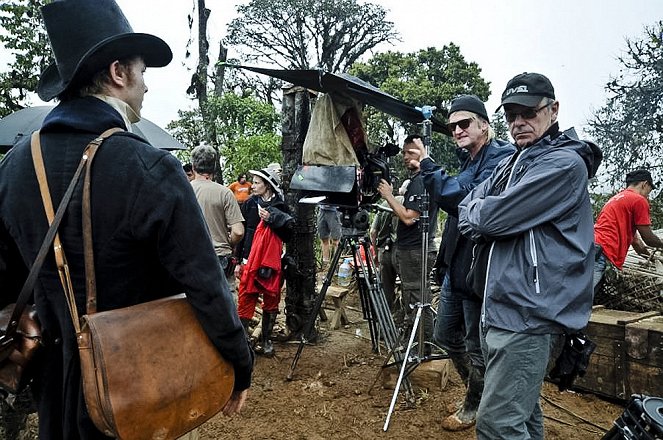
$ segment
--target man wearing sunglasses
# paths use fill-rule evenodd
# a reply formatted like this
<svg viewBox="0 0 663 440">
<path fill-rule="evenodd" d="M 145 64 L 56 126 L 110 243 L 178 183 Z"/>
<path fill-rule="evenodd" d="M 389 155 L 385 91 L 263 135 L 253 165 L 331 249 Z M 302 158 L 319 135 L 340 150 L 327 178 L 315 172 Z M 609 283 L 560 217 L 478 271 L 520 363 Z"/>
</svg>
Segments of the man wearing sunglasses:
<svg viewBox="0 0 663 440">
<path fill-rule="evenodd" d="M 462 233 L 491 244 L 485 274 L 485 293 L 481 315 L 481 342 L 486 366 L 485 385 L 477 416 L 477 439 L 544 439 L 543 418 L 539 402 L 540 391 L 548 363 L 551 345 L 564 333 L 573 334 L 587 326 L 592 304 L 592 279 L 594 256 L 592 211 L 587 187 L 589 178 L 593 177 L 602 157 L 600 150 L 589 142 L 579 140 L 573 128 L 561 133 L 557 121 L 559 107 L 551 82 L 542 74 L 522 73 L 508 82 L 501 101 L 517 151 L 512 157 L 500 163 L 490 177 L 471 192 L 459 205 L 459 228 Z"/>
<path fill-rule="evenodd" d="M 462 95 L 453 100 L 450 107 L 448 128 L 458 147 L 467 151 L 469 157 L 463 162 L 459 175 L 451 176 L 431 160 L 422 143 L 417 144 L 421 158 L 420 166 L 426 187 L 438 206 L 448 213 L 443 239 L 435 265 L 442 280 L 442 288 L 434 332 L 434 340 L 448 353 L 467 389 L 466 395 L 462 405 L 456 412 L 443 420 L 441 425 L 445 429 L 455 431 L 466 429 L 474 425 L 483 387 L 484 363 L 480 345 L 479 324 L 481 301 L 467 286 L 466 277 L 472 261 L 473 242 L 458 232 L 458 203 L 477 185 L 488 178 L 499 162 L 515 152 L 515 148 L 507 142 L 496 140 L 483 102 L 475 95 Z"/>
</svg>

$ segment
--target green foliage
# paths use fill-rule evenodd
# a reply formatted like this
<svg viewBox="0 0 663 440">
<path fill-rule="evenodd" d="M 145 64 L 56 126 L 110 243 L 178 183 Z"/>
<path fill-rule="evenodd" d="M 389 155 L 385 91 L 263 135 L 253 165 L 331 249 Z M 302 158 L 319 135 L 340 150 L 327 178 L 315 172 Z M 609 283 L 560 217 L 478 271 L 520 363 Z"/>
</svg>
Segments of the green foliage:
<svg viewBox="0 0 663 440">
<path fill-rule="evenodd" d="M 438 107 L 437 116 L 446 116 L 448 106 L 453 98 L 462 94 L 475 94 L 485 101 L 490 94 L 489 83 L 481 77 L 481 68 L 474 62 L 467 62 L 461 53 L 460 48 L 452 43 L 440 49 L 430 48 L 411 53 L 405 53 L 390 51 L 377 54 L 365 63 L 355 63 L 349 72 L 378 87 L 384 91 L 406 102 L 416 105 L 432 105 Z M 387 141 L 396 142 L 400 132 L 419 133 L 422 129 L 414 124 L 408 124 L 376 110 L 366 108 L 365 113 L 367 117 L 367 128 L 370 144 L 380 145 Z M 454 141 L 446 136 L 434 133 L 432 141 L 431 156 L 450 172 L 458 169 L 459 165 Z"/>
<path fill-rule="evenodd" d="M 351 0 L 252 0 L 245 4 L 237 6 L 238 17 L 229 22 L 225 44 L 237 46 L 243 61 L 275 64 L 283 68 L 296 69 L 321 68 L 331 72 L 344 72 L 365 53 L 381 43 L 395 39 L 399 37 L 394 28 L 394 23 L 386 20 L 386 10 L 379 5 Z"/>
<path fill-rule="evenodd" d="M 645 28 L 644 34 L 639 40 L 627 40 L 625 53 L 618 58 L 622 66 L 618 75 L 610 80 L 606 86 L 609 96 L 605 105 L 596 111 L 589 123 L 589 132 L 603 151 L 604 157 L 602 177 L 615 189 L 628 171 L 640 167 L 649 168 L 659 181 L 663 173 L 663 20 L 653 26 Z"/>
<path fill-rule="evenodd" d="M 204 122 L 199 109 L 178 112 L 179 119 L 170 123 L 167 127 L 179 141 L 189 147 L 189 151 L 176 153 L 181 160 L 186 163 L 190 158 L 190 150 L 204 141 L 204 128 L 212 134 L 213 145 L 219 148 L 221 156 L 224 158 L 223 173 L 227 180 L 231 180 L 240 172 L 245 172 L 249 169 L 261 168 L 272 162 L 281 162 L 280 144 L 281 140 L 277 130 L 280 120 L 279 116 L 271 105 L 262 102 L 251 96 L 239 96 L 231 92 L 219 96 L 210 96 L 206 104 L 208 119 Z"/>
<path fill-rule="evenodd" d="M 42 23 L 39 8 L 45 4 L 46 0 L 7 0 L 0 3 L 0 42 L 12 55 L 14 59 L 7 67 L 6 71 L 0 72 L 0 117 L 8 115 L 29 105 L 28 93 L 35 91 L 41 72 L 48 66 L 51 54 L 47 36 Z"/>
<path fill-rule="evenodd" d="M 503 110 L 501 110 L 496 113 L 494 113 L 491 119 L 491 126 L 495 133 L 495 137 L 506 141 L 510 141 L 508 126 L 505 119 Z"/>
</svg>

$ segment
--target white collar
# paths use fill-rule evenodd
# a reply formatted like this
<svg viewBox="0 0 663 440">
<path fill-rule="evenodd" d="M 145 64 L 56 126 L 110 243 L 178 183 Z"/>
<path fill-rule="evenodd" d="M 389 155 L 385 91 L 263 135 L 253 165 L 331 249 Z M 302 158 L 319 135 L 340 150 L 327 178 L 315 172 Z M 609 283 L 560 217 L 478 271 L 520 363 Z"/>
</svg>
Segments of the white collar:
<svg viewBox="0 0 663 440">
<path fill-rule="evenodd" d="M 140 116 L 125 102 L 117 98 L 111 96 L 99 94 L 95 94 L 94 96 L 99 99 L 105 102 L 115 109 L 120 114 L 124 121 L 127 130 L 131 132 L 131 124 L 140 121 Z"/>
</svg>

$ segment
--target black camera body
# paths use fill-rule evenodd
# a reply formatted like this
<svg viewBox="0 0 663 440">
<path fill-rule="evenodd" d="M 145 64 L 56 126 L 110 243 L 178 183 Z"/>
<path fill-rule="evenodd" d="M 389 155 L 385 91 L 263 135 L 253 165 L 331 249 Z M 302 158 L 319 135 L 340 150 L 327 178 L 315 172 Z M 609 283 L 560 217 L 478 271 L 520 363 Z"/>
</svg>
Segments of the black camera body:
<svg viewBox="0 0 663 440">
<path fill-rule="evenodd" d="M 381 179 L 391 182 L 391 173 L 387 159 L 400 151 L 395 144 L 387 144 L 372 153 L 363 153 L 358 156 L 360 165 L 300 165 L 294 173 L 289 187 L 294 190 L 302 191 L 311 203 L 317 202 L 340 207 L 353 208 L 374 203 L 381 197 L 377 189 Z"/>
</svg>

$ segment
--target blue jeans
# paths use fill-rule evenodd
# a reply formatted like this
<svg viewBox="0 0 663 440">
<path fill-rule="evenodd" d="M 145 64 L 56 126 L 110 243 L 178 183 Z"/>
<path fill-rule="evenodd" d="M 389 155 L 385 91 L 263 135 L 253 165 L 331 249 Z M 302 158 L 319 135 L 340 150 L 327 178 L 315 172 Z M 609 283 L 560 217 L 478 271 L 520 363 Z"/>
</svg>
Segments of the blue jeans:
<svg viewBox="0 0 663 440">
<path fill-rule="evenodd" d="M 607 264 L 605 255 L 600 247 L 595 245 L 595 259 L 593 277 L 593 289 L 596 294 L 596 288 L 602 279 L 606 269 Z"/>
<path fill-rule="evenodd" d="M 552 334 L 531 334 L 515 333 L 491 327 L 486 330 L 481 339 L 486 365 L 484 389 L 477 416 L 476 432 L 478 440 L 525 440 L 529 439 L 540 440 L 544 439 L 543 416 L 539 403 L 540 393 L 550 355 Z"/>
<path fill-rule="evenodd" d="M 444 277 L 441 289 L 437 315 L 434 332 L 434 341 L 451 356 L 467 353 L 473 366 L 481 369 L 485 366 L 480 344 L 480 327 L 481 303 L 463 298 L 461 294 L 455 293 L 451 290 L 448 272 Z"/>
</svg>

